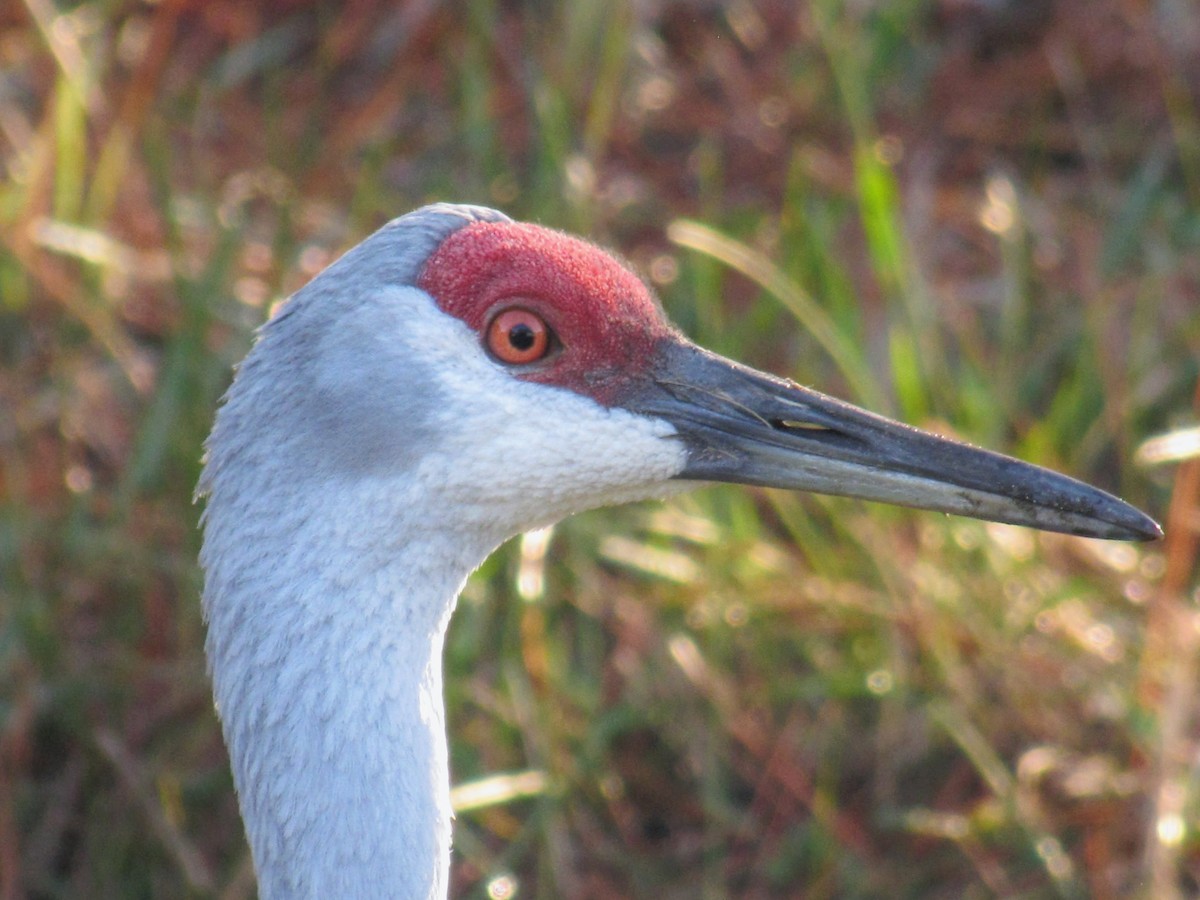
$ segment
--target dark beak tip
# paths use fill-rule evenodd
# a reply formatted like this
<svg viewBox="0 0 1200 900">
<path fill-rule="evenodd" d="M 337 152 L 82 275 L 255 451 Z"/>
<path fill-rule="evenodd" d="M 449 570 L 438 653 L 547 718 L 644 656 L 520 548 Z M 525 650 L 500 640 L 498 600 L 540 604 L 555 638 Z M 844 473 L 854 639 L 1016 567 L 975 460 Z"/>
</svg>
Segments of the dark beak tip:
<svg viewBox="0 0 1200 900">
<path fill-rule="evenodd" d="M 1141 542 L 1149 542 L 1159 540 L 1164 537 L 1164 531 L 1158 522 L 1144 514 L 1140 514 L 1140 520 L 1129 529 L 1132 533 L 1131 539 Z"/>
<path fill-rule="evenodd" d="M 1114 497 L 1106 497 L 1109 503 L 1103 504 L 1104 510 L 1094 508 L 1082 514 L 1082 521 L 1078 518 L 1074 527 L 1062 523 L 1065 527 L 1043 526 L 1043 530 L 1060 531 L 1082 537 L 1105 540 L 1145 543 L 1163 538 L 1163 530 L 1156 521 L 1136 508 Z"/>
<path fill-rule="evenodd" d="M 1097 536 L 1105 539 L 1138 542 L 1149 542 L 1163 539 L 1164 533 L 1159 523 L 1139 509 L 1124 501 L 1110 495 L 1106 497 L 1109 503 L 1101 504 L 1093 512 L 1094 520 L 1106 526 L 1099 530 Z"/>
</svg>

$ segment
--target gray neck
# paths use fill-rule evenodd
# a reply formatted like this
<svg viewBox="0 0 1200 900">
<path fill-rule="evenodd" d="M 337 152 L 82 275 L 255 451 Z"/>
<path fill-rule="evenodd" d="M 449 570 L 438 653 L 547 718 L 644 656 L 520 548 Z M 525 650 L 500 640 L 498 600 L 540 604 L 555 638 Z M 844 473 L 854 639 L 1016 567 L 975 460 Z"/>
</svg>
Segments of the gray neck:
<svg viewBox="0 0 1200 900">
<path fill-rule="evenodd" d="M 256 526 L 253 507 L 225 508 L 214 495 L 207 512 L 205 603 L 210 626 L 207 646 L 216 697 L 262 897 L 445 897 L 448 876 L 451 817 L 441 669 L 444 633 L 461 583 L 490 547 L 464 548 L 463 537 L 444 538 L 395 522 L 386 542 L 362 526 L 370 498 L 338 508 L 311 496 L 290 508 L 320 508 L 320 516 L 293 515 L 293 522 L 266 521 L 272 535 L 287 535 L 286 545 Z"/>
</svg>

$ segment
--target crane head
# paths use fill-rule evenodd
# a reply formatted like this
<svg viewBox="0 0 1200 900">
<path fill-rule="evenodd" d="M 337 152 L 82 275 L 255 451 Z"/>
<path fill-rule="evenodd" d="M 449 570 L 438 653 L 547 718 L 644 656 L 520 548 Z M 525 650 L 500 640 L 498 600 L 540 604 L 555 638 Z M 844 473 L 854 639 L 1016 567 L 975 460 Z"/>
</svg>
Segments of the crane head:
<svg viewBox="0 0 1200 900">
<path fill-rule="evenodd" d="M 206 653 L 263 897 L 375 895 L 444 896 L 449 867 L 451 805 L 441 686 L 441 650 L 455 598 L 468 575 L 504 538 L 591 507 L 662 495 L 703 482 L 722 481 L 842 494 L 1102 538 L 1145 540 L 1159 535 L 1155 522 L 1115 497 L 1056 473 L 905 426 L 698 348 L 670 325 L 645 285 L 614 257 L 583 241 L 476 207 L 437 205 L 402 216 L 363 241 L 297 292 L 261 330 L 216 415 L 199 490 L 206 498 L 203 551 Z"/>
<path fill-rule="evenodd" d="M 668 493 L 698 482 L 732 482 L 850 496 L 1099 538 L 1148 541 L 1162 534 L 1155 521 L 1114 496 L 1058 473 L 900 424 L 799 385 L 725 359 L 692 344 L 669 324 L 649 289 L 627 266 L 593 244 L 479 207 L 435 205 L 394 220 L 316 278 L 264 330 L 260 345 L 278 344 L 308 391 L 284 405 L 278 447 L 310 458 L 310 470 L 398 473 L 423 485 L 440 514 L 508 534 L 590 507 Z M 221 417 L 235 419 L 237 384 Z M 253 352 L 237 380 L 255 379 Z"/>
</svg>

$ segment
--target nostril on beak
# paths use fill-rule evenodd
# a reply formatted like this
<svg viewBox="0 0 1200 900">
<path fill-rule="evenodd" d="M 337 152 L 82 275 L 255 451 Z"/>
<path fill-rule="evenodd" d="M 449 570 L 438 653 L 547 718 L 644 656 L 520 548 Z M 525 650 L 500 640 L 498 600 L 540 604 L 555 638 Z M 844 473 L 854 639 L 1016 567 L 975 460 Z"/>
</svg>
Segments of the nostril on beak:
<svg viewBox="0 0 1200 900">
<path fill-rule="evenodd" d="M 777 418 L 774 418 L 769 420 L 771 426 L 776 430 L 788 432 L 828 432 L 834 430 L 827 426 L 817 423 L 797 420 Z"/>
</svg>

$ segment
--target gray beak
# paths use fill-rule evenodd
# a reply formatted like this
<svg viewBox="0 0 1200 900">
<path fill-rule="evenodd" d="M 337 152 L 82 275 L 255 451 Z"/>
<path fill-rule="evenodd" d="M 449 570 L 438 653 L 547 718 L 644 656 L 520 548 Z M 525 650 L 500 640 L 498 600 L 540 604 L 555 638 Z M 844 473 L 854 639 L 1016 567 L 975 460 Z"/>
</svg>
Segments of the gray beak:
<svg viewBox="0 0 1200 900">
<path fill-rule="evenodd" d="M 688 460 L 678 479 L 731 482 L 848 496 L 1097 538 L 1143 541 L 1161 537 L 1161 529 L 1151 518 L 1118 498 L 1067 476 L 895 422 L 787 381 L 742 366 L 683 341 L 664 340 L 658 347 L 647 376 L 621 403 L 622 407 L 670 421 L 687 446 Z"/>
</svg>

